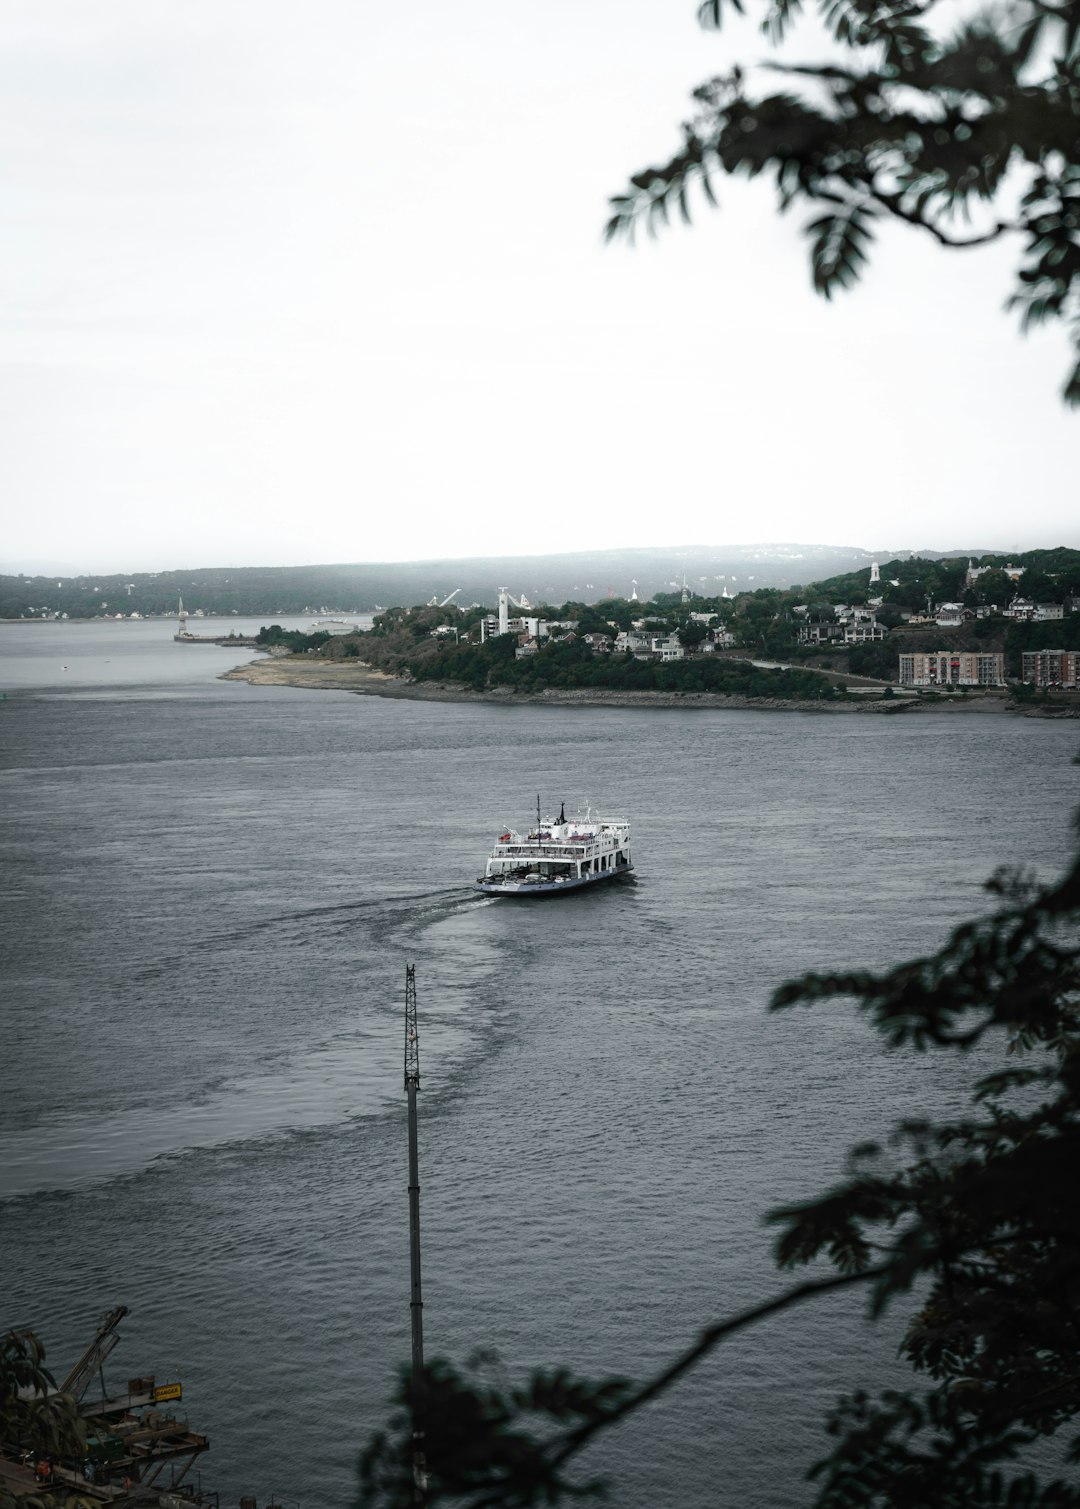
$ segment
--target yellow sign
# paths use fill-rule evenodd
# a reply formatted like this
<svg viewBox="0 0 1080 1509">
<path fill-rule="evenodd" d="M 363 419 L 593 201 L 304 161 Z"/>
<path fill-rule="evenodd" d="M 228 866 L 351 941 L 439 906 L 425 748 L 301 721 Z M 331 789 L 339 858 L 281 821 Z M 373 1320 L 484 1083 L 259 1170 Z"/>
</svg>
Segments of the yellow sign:
<svg viewBox="0 0 1080 1509">
<path fill-rule="evenodd" d="M 173 1400 L 180 1400 L 182 1396 L 182 1384 L 180 1382 L 155 1387 L 153 1391 L 153 1399 L 155 1403 Z"/>
</svg>

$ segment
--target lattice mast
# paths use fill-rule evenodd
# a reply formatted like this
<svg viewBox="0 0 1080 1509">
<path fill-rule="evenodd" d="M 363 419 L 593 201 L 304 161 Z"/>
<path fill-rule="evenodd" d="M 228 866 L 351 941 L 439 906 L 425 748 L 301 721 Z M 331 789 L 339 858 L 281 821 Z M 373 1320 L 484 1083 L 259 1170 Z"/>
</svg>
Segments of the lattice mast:
<svg viewBox="0 0 1080 1509">
<path fill-rule="evenodd" d="M 406 982 L 404 1083 L 408 1104 L 409 1165 L 409 1202 L 411 1297 L 410 1303 L 412 1358 L 411 1374 L 413 1418 L 415 1501 L 422 1502 L 426 1485 L 423 1452 L 423 1339 L 420 1246 L 418 1151 L 416 1094 L 420 1087 L 415 966 L 406 965 Z"/>
</svg>

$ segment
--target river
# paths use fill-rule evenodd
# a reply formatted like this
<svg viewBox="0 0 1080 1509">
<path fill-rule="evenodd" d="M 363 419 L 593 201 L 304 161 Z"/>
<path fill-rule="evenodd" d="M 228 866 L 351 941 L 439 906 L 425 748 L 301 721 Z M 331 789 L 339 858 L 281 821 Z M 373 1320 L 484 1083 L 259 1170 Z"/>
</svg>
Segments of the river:
<svg viewBox="0 0 1080 1509">
<path fill-rule="evenodd" d="M 213 1439 L 201 1475 L 231 1505 L 244 1493 L 308 1509 L 339 1509 L 355 1491 L 355 1459 L 408 1353 L 408 1269 L 402 1018 L 405 963 L 416 963 L 420 1016 L 420 1120 L 426 1340 L 429 1357 L 495 1347 L 513 1370 L 549 1361 L 643 1377 L 711 1320 L 778 1289 L 764 1212 L 836 1179 L 848 1144 L 882 1133 L 899 1116 L 958 1105 L 968 1064 L 938 1056 L 889 1056 L 843 1004 L 769 1017 L 769 990 L 806 968 L 886 964 L 933 947 L 981 902 L 980 882 L 1003 861 L 1061 866 L 1075 793 L 1076 724 L 1003 717 L 842 718 L 793 712 L 515 707 L 406 701 L 219 682 L 238 652 L 171 643 L 169 625 L 146 623 L 1 625 L 4 1046 L 0 1103 L 0 1325 L 34 1326 L 61 1374 L 113 1303 L 132 1307 L 110 1374 L 181 1378 L 190 1422 Z M 617 1507 L 778 1509 L 810 1500 L 801 1474 L 821 1446 L 821 1416 L 839 1389 L 894 1376 L 895 1324 L 863 1322 L 858 1300 L 845 1296 L 740 1337 L 585 1463 L 612 1474 Z M 533 905 L 480 898 L 468 886 L 503 826 L 527 823 L 538 790 L 551 807 L 586 805 L 632 820 L 637 882 Z"/>
</svg>

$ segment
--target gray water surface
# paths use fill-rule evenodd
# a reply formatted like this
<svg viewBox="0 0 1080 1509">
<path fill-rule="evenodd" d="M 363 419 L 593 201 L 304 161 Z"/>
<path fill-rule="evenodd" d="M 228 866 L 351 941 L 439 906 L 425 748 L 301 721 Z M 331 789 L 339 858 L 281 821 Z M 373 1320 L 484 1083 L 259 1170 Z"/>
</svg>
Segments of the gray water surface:
<svg viewBox="0 0 1080 1509">
<path fill-rule="evenodd" d="M 182 1378 L 191 1422 L 213 1438 L 202 1476 L 230 1504 L 247 1491 L 316 1509 L 349 1503 L 356 1456 L 408 1354 L 406 1154 L 401 1068 L 404 963 L 416 962 L 421 1018 L 421 1169 L 428 1355 L 495 1347 L 513 1367 L 553 1362 L 642 1376 L 689 1342 L 700 1325 L 778 1289 L 763 1213 L 837 1178 L 849 1143 L 882 1133 L 899 1116 L 958 1105 L 970 1066 L 941 1056 L 889 1057 L 843 1003 L 772 1017 L 764 1009 L 774 985 L 808 968 L 887 964 L 940 944 L 950 925 L 982 904 L 980 884 L 1000 862 L 1031 861 L 1051 872 L 1067 857 L 1077 726 L 1000 717 L 855 717 L 763 712 L 600 710 L 413 703 L 220 683 L 216 657 L 175 681 L 38 686 L 1 703 L 5 996 L 0 1097 L 0 1325 L 34 1325 L 63 1372 L 107 1305 L 131 1306 L 114 1371 Z M 842 1297 L 739 1338 L 585 1464 L 615 1475 L 614 1504 L 775 1509 L 810 1500 L 801 1475 L 821 1446 L 820 1419 L 837 1390 L 892 1376 L 896 1326 L 866 1327 L 856 1299 Z M 499 830 L 527 821 L 536 792 L 632 819 L 638 881 L 530 906 L 480 897 L 467 888 Z"/>
</svg>

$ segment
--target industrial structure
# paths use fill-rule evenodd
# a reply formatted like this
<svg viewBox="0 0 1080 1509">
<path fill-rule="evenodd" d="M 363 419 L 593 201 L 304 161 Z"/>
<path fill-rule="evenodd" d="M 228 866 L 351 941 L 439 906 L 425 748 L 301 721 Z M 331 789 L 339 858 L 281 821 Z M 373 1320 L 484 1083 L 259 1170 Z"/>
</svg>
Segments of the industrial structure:
<svg viewBox="0 0 1080 1509">
<path fill-rule="evenodd" d="M 122 1304 L 103 1314 L 93 1340 L 57 1387 L 57 1393 L 69 1396 L 85 1426 L 85 1437 L 78 1457 L 59 1449 L 54 1456 L 29 1450 L 20 1439 L 0 1442 L 0 1489 L 16 1500 L 46 1491 L 59 1503 L 160 1506 L 167 1509 L 206 1504 L 199 1483 L 189 1476 L 195 1462 L 209 1447 L 209 1438 L 191 1429 L 179 1407 L 184 1390 L 179 1380 L 159 1384 L 153 1375 L 129 1378 L 123 1390 L 106 1386 L 104 1364 L 120 1341 L 118 1326 L 129 1310 Z"/>
<path fill-rule="evenodd" d="M 423 1504 L 426 1497 L 426 1478 L 423 1422 L 424 1408 L 423 1307 L 421 1281 L 417 1113 L 416 1096 L 420 1086 L 415 965 L 406 965 L 404 1084 L 408 1104 L 410 1269 L 411 1283 L 410 1311 L 411 1319 L 411 1399 L 413 1423 L 413 1462 L 414 1502 Z"/>
</svg>

